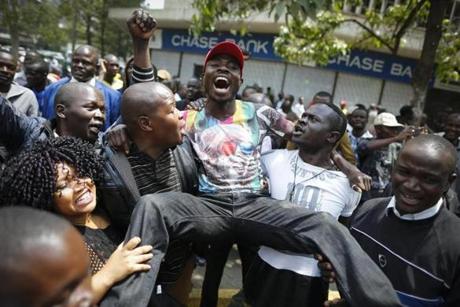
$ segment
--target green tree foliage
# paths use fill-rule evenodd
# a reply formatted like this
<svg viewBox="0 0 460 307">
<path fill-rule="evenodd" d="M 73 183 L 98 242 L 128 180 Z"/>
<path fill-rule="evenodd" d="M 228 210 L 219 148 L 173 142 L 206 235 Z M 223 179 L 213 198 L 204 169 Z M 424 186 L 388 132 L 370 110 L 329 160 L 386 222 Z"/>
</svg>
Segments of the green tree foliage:
<svg viewBox="0 0 460 307">
<path fill-rule="evenodd" d="M 0 25 L 8 30 L 11 36 L 11 41 L 14 53 L 17 53 L 20 37 L 25 38 L 31 45 L 40 45 L 55 49 L 65 43 L 66 39 L 66 31 L 60 26 L 61 15 L 57 6 L 50 1 L 28 1 L 6 0 L 0 2 Z"/>
<path fill-rule="evenodd" d="M 116 22 L 108 18 L 108 11 L 110 7 L 139 7 L 140 0 L 71 0 L 67 1 L 45 0 L 1 0 L 0 5 L 0 26 L 6 29 L 11 35 L 12 52 L 16 54 L 20 44 L 25 44 L 30 48 L 41 48 L 62 51 L 69 43 L 73 46 L 84 43 L 94 45 L 104 54 L 113 53 L 119 56 L 126 57 L 131 49 L 131 42 L 125 25 Z"/>
<path fill-rule="evenodd" d="M 203 31 L 213 31 L 216 23 L 223 19 L 239 19 L 245 32 L 244 20 L 253 14 L 268 12 L 276 21 L 280 20 L 284 21 L 274 45 L 276 52 L 287 60 L 301 64 L 313 61 L 320 65 L 325 65 L 333 57 L 345 54 L 352 49 L 384 48 L 390 53 L 396 55 L 405 42 L 405 35 L 426 25 L 426 39 L 433 43 L 425 45 L 415 73 L 413 85 L 414 91 L 413 104 L 422 109 L 431 74 L 432 76 L 435 58 L 437 59 L 437 76 L 442 79 L 458 81 L 460 68 L 460 37 L 457 29 L 444 19 L 449 4 L 449 0 L 402 0 L 381 10 L 383 0 L 365 1 L 367 3 L 373 3 L 374 7 L 363 6 L 363 0 L 253 0 L 239 1 L 217 0 L 194 0 L 193 5 L 200 13 L 193 17 L 192 32 L 197 34 Z M 337 31 L 344 25 L 351 26 L 355 35 L 345 37 L 337 35 Z M 430 48 L 437 52 L 436 57 L 431 55 Z M 360 15 L 346 12 L 360 11 Z M 436 31 L 440 26 L 443 31 Z"/>
</svg>

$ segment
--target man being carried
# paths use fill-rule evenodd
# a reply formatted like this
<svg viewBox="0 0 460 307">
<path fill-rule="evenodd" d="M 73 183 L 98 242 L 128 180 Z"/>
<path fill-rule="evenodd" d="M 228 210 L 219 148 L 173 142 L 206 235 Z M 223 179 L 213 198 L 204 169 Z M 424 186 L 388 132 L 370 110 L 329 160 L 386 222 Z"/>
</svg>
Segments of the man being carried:
<svg viewBox="0 0 460 307">
<path fill-rule="evenodd" d="M 199 175 L 199 197 L 184 193 L 172 192 L 146 195 L 142 197 L 133 212 L 137 223 L 131 223 L 127 233 L 127 238 L 138 234 L 145 242 L 154 246 L 154 258 L 150 261 L 151 271 L 130 278 L 114 288 L 103 306 L 146 306 L 153 289 L 159 267 L 170 240 L 178 238 L 194 242 L 206 242 L 224 240 L 233 240 L 251 244 L 262 244 L 274 248 L 304 253 L 320 252 L 330 259 L 338 271 L 339 279 L 337 283 L 352 306 L 398 306 L 396 297 L 383 275 L 350 237 L 349 233 L 327 214 L 315 214 L 311 211 L 285 202 L 281 206 L 279 201 L 260 195 L 262 191 L 259 148 L 260 142 L 268 129 L 276 130 L 280 133 L 291 133 L 293 126 L 272 108 L 234 100 L 242 81 L 243 57 L 240 47 L 230 42 L 222 42 L 211 49 L 206 56 L 203 80 L 207 98 L 205 110 L 186 112 L 186 129 L 191 139 L 193 147 L 201 161 Z M 135 17 L 143 27 L 151 23 L 141 21 L 143 13 Z M 148 56 L 148 39 L 143 41 L 146 56 Z M 151 66 L 148 57 L 143 68 Z"/>
</svg>

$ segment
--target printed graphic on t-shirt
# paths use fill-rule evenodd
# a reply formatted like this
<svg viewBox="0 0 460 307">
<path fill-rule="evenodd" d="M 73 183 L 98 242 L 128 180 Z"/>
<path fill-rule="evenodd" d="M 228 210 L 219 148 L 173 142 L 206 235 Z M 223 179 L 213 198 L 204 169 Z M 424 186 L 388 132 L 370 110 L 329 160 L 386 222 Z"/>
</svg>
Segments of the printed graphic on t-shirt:
<svg viewBox="0 0 460 307">
<path fill-rule="evenodd" d="M 186 129 L 198 158 L 202 161 L 203 168 L 199 175 L 199 190 L 204 193 L 225 192 L 259 192 L 261 188 L 260 143 L 268 130 L 282 136 L 287 132 L 292 132 L 293 125 L 275 110 L 267 106 L 237 100 L 235 113 L 224 120 L 218 120 L 207 113 L 206 109 L 199 111 L 187 111 L 183 113 L 186 123 Z"/>
<path fill-rule="evenodd" d="M 237 187 L 249 186 L 254 180 L 259 180 L 258 160 L 259 156 L 256 150 L 257 144 L 254 144 L 249 131 L 241 126 L 233 124 L 227 125 L 216 125 L 206 129 L 195 135 L 195 149 L 199 158 L 208 172 L 200 178 L 200 182 L 205 189 L 213 190 L 212 183 L 219 183 L 222 188 L 234 189 Z"/>
</svg>

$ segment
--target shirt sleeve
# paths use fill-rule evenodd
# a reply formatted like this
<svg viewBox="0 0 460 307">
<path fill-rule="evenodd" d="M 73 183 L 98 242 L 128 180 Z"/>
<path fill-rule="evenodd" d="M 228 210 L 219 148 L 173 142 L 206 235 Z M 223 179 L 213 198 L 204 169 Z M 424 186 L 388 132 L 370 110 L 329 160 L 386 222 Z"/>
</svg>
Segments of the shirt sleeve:
<svg viewBox="0 0 460 307">
<path fill-rule="evenodd" d="M 155 72 L 153 67 L 147 68 L 140 68 L 135 65 L 133 65 L 133 69 L 131 77 L 134 83 L 138 83 L 154 81 L 156 80 L 155 76 Z"/>
<path fill-rule="evenodd" d="M 357 192 L 353 190 L 350 189 L 349 196 L 350 194 L 350 196 L 349 200 L 345 206 L 342 211 L 341 216 L 346 217 L 350 217 L 353 213 L 354 211 L 357 207 L 361 198 L 361 192 Z"/>
<path fill-rule="evenodd" d="M 262 125 L 261 130 L 262 135 L 265 135 L 268 130 L 270 130 L 280 136 L 284 136 L 286 134 L 291 134 L 294 129 L 294 124 L 290 121 L 286 119 L 286 117 L 272 108 L 261 104 L 257 110 L 257 116 Z"/>
</svg>

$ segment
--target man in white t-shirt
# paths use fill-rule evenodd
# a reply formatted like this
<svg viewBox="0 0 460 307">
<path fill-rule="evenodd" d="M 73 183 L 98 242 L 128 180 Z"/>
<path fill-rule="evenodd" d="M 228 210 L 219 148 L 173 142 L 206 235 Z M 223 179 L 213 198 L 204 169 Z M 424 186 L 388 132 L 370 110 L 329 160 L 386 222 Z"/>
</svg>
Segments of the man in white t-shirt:
<svg viewBox="0 0 460 307">
<path fill-rule="evenodd" d="M 361 194 L 352 189 L 346 176 L 335 168 L 329 157 L 336 143 L 342 136 L 346 129 L 346 119 L 338 107 L 327 103 L 318 103 L 308 108 L 297 125 L 293 134 L 292 141 L 298 145 L 299 149 L 294 151 L 280 150 L 273 151 L 262 156 L 262 165 L 268 178 L 271 196 L 276 199 L 286 200 L 314 211 L 328 212 L 343 223 L 347 224 L 347 219 L 351 216 L 359 201 Z M 262 246 L 246 277 L 244 289 L 247 299 L 254 306 L 322 306 L 327 297 L 328 291 L 328 285 L 322 280 L 316 261 L 312 255 L 302 255 L 285 252 Z"/>
</svg>

